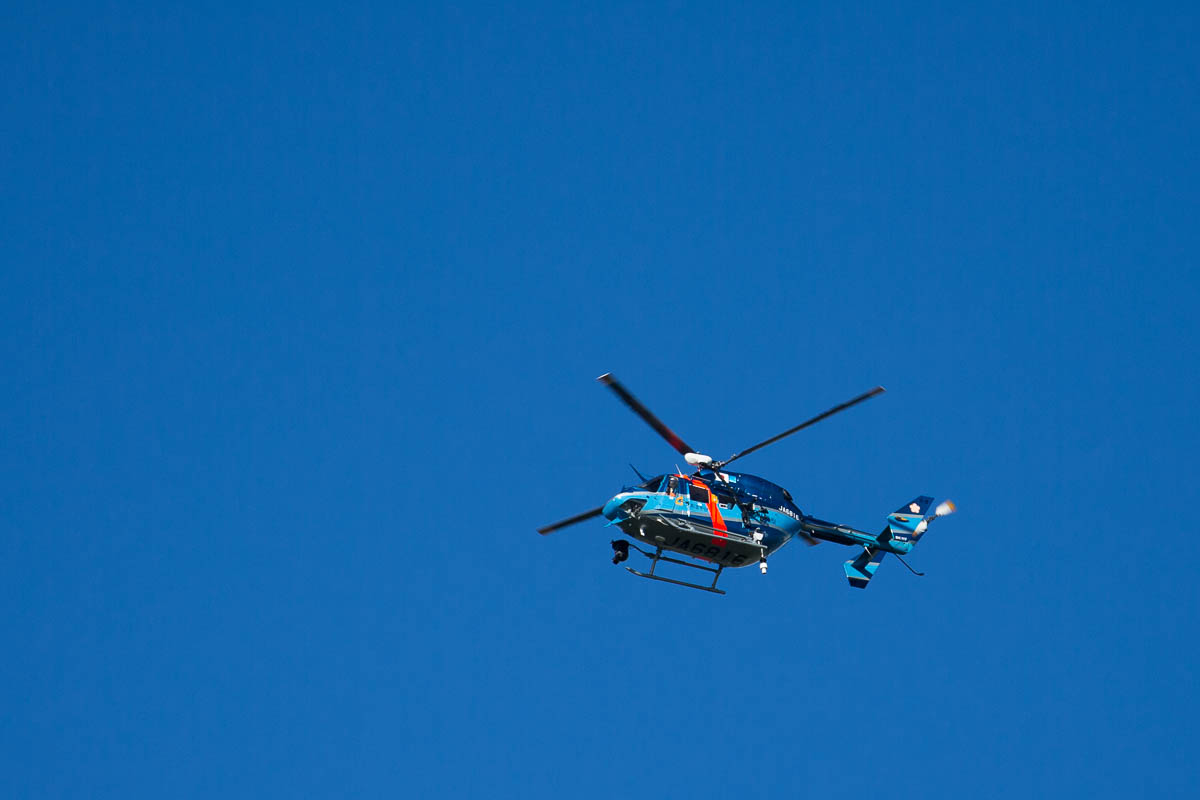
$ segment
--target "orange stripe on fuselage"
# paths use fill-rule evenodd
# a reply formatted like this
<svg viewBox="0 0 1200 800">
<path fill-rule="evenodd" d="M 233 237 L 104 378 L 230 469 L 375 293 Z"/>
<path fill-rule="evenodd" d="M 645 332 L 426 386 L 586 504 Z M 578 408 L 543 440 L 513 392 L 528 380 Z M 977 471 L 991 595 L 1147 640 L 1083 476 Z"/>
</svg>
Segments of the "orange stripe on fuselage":
<svg viewBox="0 0 1200 800">
<path fill-rule="evenodd" d="M 708 508 L 715 535 L 721 539 L 727 538 L 727 527 L 719 510 L 717 499 L 709 487 L 702 482 L 694 480 L 690 482 L 697 487 L 703 487 L 708 493 Z M 724 547 L 726 542 L 718 540 L 715 544 L 719 547 Z"/>
</svg>

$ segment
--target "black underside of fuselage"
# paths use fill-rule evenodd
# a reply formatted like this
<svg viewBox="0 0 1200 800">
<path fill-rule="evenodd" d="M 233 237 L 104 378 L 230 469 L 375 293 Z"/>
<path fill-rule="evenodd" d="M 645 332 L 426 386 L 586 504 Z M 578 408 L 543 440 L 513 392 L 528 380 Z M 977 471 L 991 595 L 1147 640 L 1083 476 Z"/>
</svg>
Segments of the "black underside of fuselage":
<svg viewBox="0 0 1200 800">
<path fill-rule="evenodd" d="M 637 543 L 692 557 L 726 567 L 739 567 L 756 563 L 768 552 L 767 547 L 754 541 L 752 537 L 726 531 L 718 531 L 698 521 L 680 515 L 648 511 L 618 523 L 622 531 Z"/>
</svg>

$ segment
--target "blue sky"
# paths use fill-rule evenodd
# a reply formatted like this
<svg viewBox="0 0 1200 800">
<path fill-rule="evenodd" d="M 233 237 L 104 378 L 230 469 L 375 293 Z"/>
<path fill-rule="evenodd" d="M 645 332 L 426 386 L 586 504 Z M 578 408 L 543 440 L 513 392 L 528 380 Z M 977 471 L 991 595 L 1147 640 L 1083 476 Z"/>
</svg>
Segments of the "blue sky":
<svg viewBox="0 0 1200 800">
<path fill-rule="evenodd" d="M 291 4 L 20 6 L 1 27 L 0 278 L 2 469 L 0 747 L 6 794 L 22 797 L 398 796 L 403 797 L 1177 796 L 1196 792 L 1196 396 L 1198 16 L 1190 6 L 901 5 L 316 6 Z M 839 546 L 786 547 L 763 578 L 753 568 L 725 575 L 725 598 L 639 580 L 609 563 L 608 532 L 597 521 L 541 539 L 535 527 L 602 503 L 639 470 L 670 470 L 678 456 L 593 380 L 608 370 L 704 452 L 725 456 L 879 383 L 888 394 L 745 459 L 741 467 L 787 486 L 804 511 L 869 529 L 917 493 L 956 499 L 961 514 L 938 524 L 910 559 L 925 579 L 887 561 L 866 592 L 846 586 Z"/>
</svg>

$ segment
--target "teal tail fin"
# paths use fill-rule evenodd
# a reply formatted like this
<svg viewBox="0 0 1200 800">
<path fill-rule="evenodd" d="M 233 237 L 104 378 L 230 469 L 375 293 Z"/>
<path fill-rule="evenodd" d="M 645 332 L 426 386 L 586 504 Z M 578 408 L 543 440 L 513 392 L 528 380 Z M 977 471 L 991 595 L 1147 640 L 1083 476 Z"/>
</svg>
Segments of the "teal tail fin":
<svg viewBox="0 0 1200 800">
<path fill-rule="evenodd" d="M 865 549 L 863 553 L 855 559 L 845 562 L 844 567 L 845 572 L 851 587 L 865 589 L 878 568 L 883 557 L 886 553 L 878 548 L 872 547 Z"/>
<path fill-rule="evenodd" d="M 924 516 L 933 502 L 933 498 L 921 495 L 889 515 L 887 519 L 887 527 L 879 534 L 878 541 L 882 543 L 893 541 L 911 546 L 915 544 L 923 534 L 927 526 L 924 522 Z M 887 551 L 879 547 L 871 546 L 855 559 L 845 562 L 844 569 L 849 582 L 852 587 L 865 589 L 874 575 Z"/>
<path fill-rule="evenodd" d="M 927 527 L 925 516 L 933 502 L 933 497 L 920 496 L 888 516 L 888 527 L 885 533 L 889 534 L 890 538 L 898 542 L 915 544 L 924 533 Z"/>
<path fill-rule="evenodd" d="M 947 500 L 937 506 L 932 515 L 928 513 L 933 503 L 933 497 L 919 496 L 887 517 L 887 525 L 875 540 L 880 544 L 866 547 L 862 554 L 844 564 L 845 573 L 852 587 L 865 588 L 873 577 L 882 559 L 887 552 L 894 552 L 903 561 L 901 554 L 907 554 L 923 536 L 932 520 L 955 512 L 956 508 L 953 502 Z"/>
</svg>

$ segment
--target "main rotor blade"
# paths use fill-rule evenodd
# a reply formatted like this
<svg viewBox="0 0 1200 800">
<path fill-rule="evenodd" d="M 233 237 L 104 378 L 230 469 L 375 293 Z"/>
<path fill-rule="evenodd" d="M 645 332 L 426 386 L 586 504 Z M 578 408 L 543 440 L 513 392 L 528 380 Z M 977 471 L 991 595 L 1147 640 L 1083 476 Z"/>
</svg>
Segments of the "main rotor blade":
<svg viewBox="0 0 1200 800">
<path fill-rule="evenodd" d="M 884 387 L 878 386 L 871 390 L 850 400 L 832 408 L 786 431 L 757 444 L 722 461 L 716 462 L 710 467 L 715 471 L 733 461 L 780 440 L 829 417 L 884 392 Z"/>
<path fill-rule="evenodd" d="M 570 526 L 600 515 L 603 510 L 603 506 L 582 513 L 572 517 L 538 529 L 537 530 L 538 534 L 546 535 L 562 528 Z"/>
<path fill-rule="evenodd" d="M 686 455 L 695 451 L 622 386 L 609 372 L 596 379 L 615 391 L 619 398 L 645 421 L 676 450 L 682 455 Z"/>
</svg>

